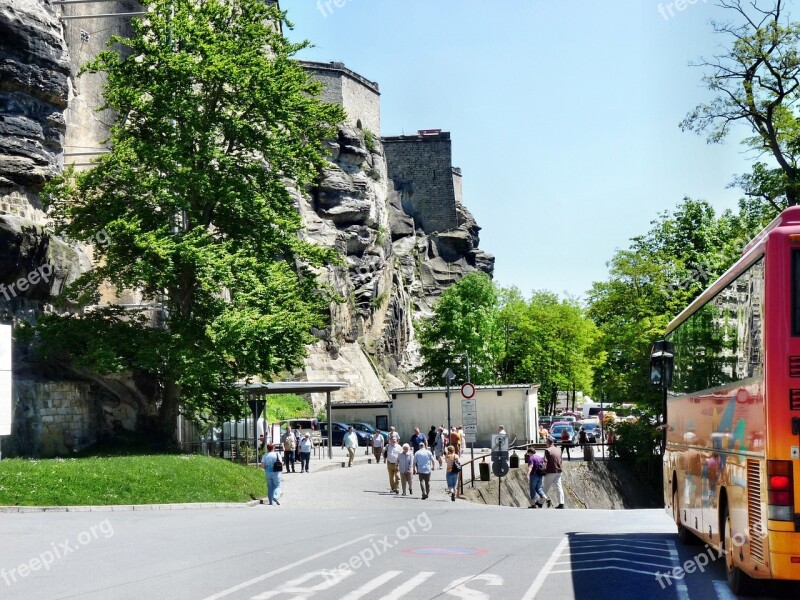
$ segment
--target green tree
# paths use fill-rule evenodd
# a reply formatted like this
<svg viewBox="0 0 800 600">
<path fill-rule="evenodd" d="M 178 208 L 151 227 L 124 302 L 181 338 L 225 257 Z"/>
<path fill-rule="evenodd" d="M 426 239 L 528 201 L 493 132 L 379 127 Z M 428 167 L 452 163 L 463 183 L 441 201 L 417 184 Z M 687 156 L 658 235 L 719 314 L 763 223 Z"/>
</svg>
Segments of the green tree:
<svg viewBox="0 0 800 600">
<path fill-rule="evenodd" d="M 800 199 L 800 166 L 798 162 L 800 124 L 797 117 L 797 104 L 800 99 L 800 55 L 797 50 L 800 39 L 800 25 L 786 18 L 786 0 L 774 0 L 771 8 L 764 8 L 755 2 L 739 0 L 720 0 L 719 5 L 729 10 L 738 22 L 713 23 L 714 31 L 728 38 L 730 46 L 712 60 L 701 60 L 698 65 L 708 70 L 702 81 L 716 95 L 709 103 L 699 105 L 687 115 L 681 125 L 682 129 L 708 133 L 709 143 L 720 142 L 726 138 L 735 124 L 742 123 L 750 128 L 752 136 L 744 140 L 745 145 L 760 155 L 773 158 L 778 168 L 771 168 L 763 163 L 756 163 L 751 174 L 741 176 L 737 181 L 748 195 L 759 199 L 777 211 L 797 204 Z"/>
<path fill-rule="evenodd" d="M 561 299 L 553 293 L 544 291 L 534 292 L 529 301 L 523 299 L 517 290 L 513 290 L 503 296 L 504 301 L 500 311 L 500 320 L 509 331 L 503 362 L 504 383 L 525 383 L 534 382 L 540 384 L 540 394 L 542 409 L 549 413 L 553 408 L 558 390 L 572 390 L 591 393 L 594 367 L 604 358 L 602 351 L 597 353 L 596 345 L 599 333 L 594 323 L 587 319 L 581 306 L 573 300 Z"/>
<path fill-rule="evenodd" d="M 84 69 L 107 74 L 105 104 L 120 116 L 110 135 L 110 151 L 89 171 L 60 179 L 51 189 L 47 200 L 62 234 L 94 245 L 95 268 L 68 291 L 69 314 L 45 316 L 37 326 L 44 349 L 66 348 L 79 366 L 102 372 L 143 371 L 158 380 L 158 431 L 166 440 L 172 438 L 178 412 L 236 414 L 241 403 L 234 382 L 253 376 L 270 377 L 301 364 L 311 326 L 322 321 L 322 305 L 312 268 L 334 258 L 330 251 L 303 242 L 298 235 L 302 223 L 287 185 L 301 189 L 312 180 L 324 161 L 322 142 L 343 118 L 341 109 L 318 100 L 320 89 L 291 57 L 307 44 L 291 44 L 275 25 L 284 21 L 284 13 L 260 0 L 144 0 L 147 15 L 133 22 L 134 34 L 130 39 L 113 37 L 117 49 L 103 52 Z M 162 309 L 163 326 L 154 326 L 145 309 L 97 307 L 101 287 L 110 284 L 117 290 L 133 290 Z M 108 234 L 109 244 L 97 244 L 100 230 Z"/>
<path fill-rule="evenodd" d="M 433 316 L 418 321 L 417 336 L 421 347 L 422 363 L 418 370 L 422 374 L 425 384 L 439 385 L 443 384 L 442 373 L 450 367 L 457 375 L 456 381 L 466 381 L 466 367 L 465 354 L 469 354 L 471 381 L 476 384 L 492 384 L 498 381 L 498 365 L 501 359 L 502 341 L 498 321 L 498 291 L 487 274 L 473 271 L 445 290 L 433 308 Z"/>
</svg>

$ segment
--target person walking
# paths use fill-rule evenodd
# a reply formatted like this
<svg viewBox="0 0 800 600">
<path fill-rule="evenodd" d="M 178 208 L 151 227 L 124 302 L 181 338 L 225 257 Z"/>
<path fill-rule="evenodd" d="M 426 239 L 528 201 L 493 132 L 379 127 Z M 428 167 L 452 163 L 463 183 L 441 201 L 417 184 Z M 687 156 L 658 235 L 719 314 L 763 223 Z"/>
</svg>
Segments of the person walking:
<svg viewBox="0 0 800 600">
<path fill-rule="evenodd" d="M 415 427 L 414 432 L 410 438 L 409 442 L 412 454 L 416 453 L 421 445 L 426 441 L 426 437 L 420 431 L 419 427 Z"/>
<path fill-rule="evenodd" d="M 271 442 L 267 444 L 267 452 L 260 461 L 260 465 L 265 471 L 267 486 L 267 495 L 269 505 L 280 505 L 279 499 L 281 495 L 281 469 L 275 471 L 274 468 L 276 462 L 280 465 L 280 458 L 279 454 L 275 449 L 275 445 Z"/>
<path fill-rule="evenodd" d="M 389 432 L 388 436 L 389 440 L 394 439 L 398 444 L 400 440 L 400 438 L 399 434 L 396 430 L 394 426 L 391 426 Z"/>
<path fill-rule="evenodd" d="M 348 451 L 348 467 L 352 467 L 354 461 L 356 450 L 358 446 L 358 439 L 353 426 L 350 426 L 347 433 L 343 436 L 343 447 Z"/>
<path fill-rule="evenodd" d="M 291 427 L 287 424 L 286 430 L 281 440 L 284 452 L 284 467 L 287 473 L 291 470 L 291 472 L 295 472 L 295 457 L 296 443 L 294 434 L 290 428 Z"/>
<path fill-rule="evenodd" d="M 542 485 L 546 469 L 545 460 L 537 454 L 535 447 L 529 445 L 527 456 L 529 457 L 527 461 L 528 467 L 530 506 L 528 506 L 534 509 L 542 507 L 548 499 L 544 492 Z M 541 503 L 538 501 L 541 497 Z"/>
<path fill-rule="evenodd" d="M 561 440 L 561 450 L 562 456 L 565 450 L 567 454 L 567 460 L 571 460 L 570 453 L 570 448 L 572 444 L 569 429 L 565 427 L 562 430 L 560 438 Z"/>
<path fill-rule="evenodd" d="M 309 473 L 309 468 L 310 459 L 313 449 L 313 443 L 311 439 L 310 433 L 305 433 L 299 444 L 299 457 L 301 469 L 301 473 Z"/>
<path fill-rule="evenodd" d="M 412 477 L 413 461 L 413 453 L 411 453 L 409 444 L 403 444 L 401 453 L 398 458 L 398 470 L 402 487 L 402 495 L 406 496 L 406 489 L 408 486 L 409 494 L 413 495 L 413 481 Z"/>
<path fill-rule="evenodd" d="M 445 453 L 446 449 L 448 445 L 448 436 L 445 434 L 444 427 L 440 426 L 437 431 L 437 437 L 435 449 L 435 454 L 440 470 L 443 468 L 443 457 Z"/>
<path fill-rule="evenodd" d="M 389 478 L 390 488 L 393 493 L 398 494 L 399 490 L 398 461 L 399 456 L 401 453 L 401 448 L 395 438 L 390 437 L 386 449 L 386 454 L 385 461 L 387 468 Z"/>
<path fill-rule="evenodd" d="M 384 439 L 380 429 L 376 429 L 376 430 L 371 439 L 371 443 L 373 451 L 374 456 L 377 464 L 380 464 L 380 460 L 383 453 L 384 445 Z"/>
<path fill-rule="evenodd" d="M 435 449 L 437 432 L 436 427 L 432 425 L 427 435 L 427 447 L 432 453 Z"/>
<path fill-rule="evenodd" d="M 448 491 L 451 495 L 451 500 L 455 502 L 456 493 L 456 489 L 460 472 L 460 462 L 455 448 L 452 444 L 447 447 L 447 454 L 444 456 L 447 469 L 446 472 L 446 476 Z"/>
<path fill-rule="evenodd" d="M 457 428 L 457 432 L 459 437 L 459 445 L 457 451 L 460 458 L 466 450 L 466 436 L 463 430 L 463 426 L 459 425 Z"/>
<path fill-rule="evenodd" d="M 555 444 L 551 437 L 546 442 L 547 446 L 544 451 L 544 455 L 546 467 L 546 472 L 543 489 L 544 493 L 547 498 L 546 502 L 548 507 L 552 506 L 551 497 L 549 490 L 555 484 L 556 490 L 557 504 L 556 508 L 560 509 L 564 509 L 564 493 L 561 480 L 562 472 L 562 457 L 561 452 Z"/>
<path fill-rule="evenodd" d="M 427 499 L 430 495 L 430 479 L 434 464 L 434 459 L 433 455 L 427 447 L 427 444 L 423 442 L 422 446 L 414 455 L 414 472 L 419 475 L 420 488 L 423 500 Z"/>
</svg>

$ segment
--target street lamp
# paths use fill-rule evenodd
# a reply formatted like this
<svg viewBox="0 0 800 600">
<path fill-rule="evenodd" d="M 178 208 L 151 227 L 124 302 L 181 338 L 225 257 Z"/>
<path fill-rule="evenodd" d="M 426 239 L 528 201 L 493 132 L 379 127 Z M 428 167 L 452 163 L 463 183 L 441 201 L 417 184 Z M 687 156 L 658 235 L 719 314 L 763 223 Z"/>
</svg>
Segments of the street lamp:
<svg viewBox="0 0 800 600">
<path fill-rule="evenodd" d="M 650 355 L 650 382 L 651 386 L 662 389 L 662 456 L 666 446 L 667 428 L 667 401 L 668 389 L 671 385 L 673 372 L 674 350 L 674 344 L 664 340 L 659 340 L 654 343 Z"/>
<path fill-rule="evenodd" d="M 447 410 L 448 434 L 449 435 L 452 428 L 451 423 L 450 385 L 451 381 L 456 377 L 454 373 L 449 367 L 443 372 L 442 376 L 445 380 L 446 384 Z"/>
</svg>

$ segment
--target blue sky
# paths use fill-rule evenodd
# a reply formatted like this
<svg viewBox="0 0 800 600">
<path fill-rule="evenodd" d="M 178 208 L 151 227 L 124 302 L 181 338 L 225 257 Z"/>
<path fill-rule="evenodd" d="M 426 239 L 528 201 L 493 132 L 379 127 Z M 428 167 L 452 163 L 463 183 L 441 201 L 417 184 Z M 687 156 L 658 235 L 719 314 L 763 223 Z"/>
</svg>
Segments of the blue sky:
<svg viewBox="0 0 800 600">
<path fill-rule="evenodd" d="M 673 2 L 646 0 L 343 0 L 319 3 L 315 0 L 281 0 L 296 28 L 286 33 L 293 39 L 309 39 L 316 46 L 301 53 L 306 60 L 339 61 L 381 86 L 383 135 L 394 135 L 436 128 L 452 132 L 454 165 L 463 168 L 464 201 L 482 228 L 480 248 L 496 256 L 495 281 L 504 286 L 517 286 L 525 294 L 542 289 L 581 297 L 594 281 L 607 279 L 607 261 L 635 235 L 643 234 L 660 211 L 672 209 L 685 196 L 707 199 L 718 209 L 735 208 L 740 192 L 726 188 L 735 174 L 747 171 L 753 157 L 738 142 L 745 132 L 736 133 L 723 145 L 707 145 L 704 137 L 680 131 L 678 124 L 690 109 L 711 97 L 701 84 L 702 69 L 688 66 L 688 62 L 720 52 L 725 39 L 713 34 L 709 21 L 731 17 L 708 0 L 687 0 L 680 12 Z"/>
</svg>

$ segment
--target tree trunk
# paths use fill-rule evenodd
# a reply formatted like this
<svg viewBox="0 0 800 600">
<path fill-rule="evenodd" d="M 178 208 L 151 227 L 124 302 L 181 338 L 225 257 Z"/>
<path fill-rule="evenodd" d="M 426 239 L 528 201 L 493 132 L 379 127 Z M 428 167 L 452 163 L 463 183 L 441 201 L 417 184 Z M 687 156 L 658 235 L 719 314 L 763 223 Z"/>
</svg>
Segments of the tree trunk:
<svg viewBox="0 0 800 600">
<path fill-rule="evenodd" d="M 176 441 L 177 419 L 179 414 L 180 400 L 180 385 L 173 381 L 166 381 L 164 387 L 162 401 L 158 416 L 157 433 L 161 442 L 167 445 L 173 445 Z"/>
</svg>

